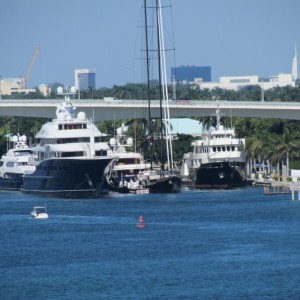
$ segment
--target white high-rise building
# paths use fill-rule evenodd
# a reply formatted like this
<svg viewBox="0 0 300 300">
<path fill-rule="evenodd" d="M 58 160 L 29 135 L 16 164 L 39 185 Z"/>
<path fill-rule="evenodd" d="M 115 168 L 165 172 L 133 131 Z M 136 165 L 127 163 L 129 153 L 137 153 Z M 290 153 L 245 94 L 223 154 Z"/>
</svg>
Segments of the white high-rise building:
<svg viewBox="0 0 300 300">
<path fill-rule="evenodd" d="M 76 69 L 75 72 L 75 85 L 76 89 L 82 91 L 82 90 L 86 90 L 90 88 L 95 89 L 95 70 L 87 69 Z"/>
<path fill-rule="evenodd" d="M 297 54 L 297 48 L 295 44 L 295 52 L 292 65 L 292 75 L 294 81 L 295 79 L 295 82 L 298 78 L 298 69 Z"/>
</svg>

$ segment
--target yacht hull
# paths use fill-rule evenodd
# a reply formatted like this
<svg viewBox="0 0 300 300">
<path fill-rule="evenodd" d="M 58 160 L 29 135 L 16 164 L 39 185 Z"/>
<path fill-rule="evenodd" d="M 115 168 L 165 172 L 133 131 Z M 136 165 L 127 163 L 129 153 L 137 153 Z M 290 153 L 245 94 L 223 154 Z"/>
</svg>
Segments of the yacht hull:
<svg viewBox="0 0 300 300">
<path fill-rule="evenodd" d="M 55 196 L 69 197 L 86 196 L 97 196 L 108 191 L 103 188 L 103 185 L 106 177 L 110 171 L 114 159 L 105 157 L 106 158 L 70 158 L 48 159 L 41 162 L 33 173 L 24 175 L 21 190 L 23 192 Z"/>
<path fill-rule="evenodd" d="M 217 163 L 213 163 L 203 164 L 197 169 L 196 178 L 196 183 L 195 181 L 196 188 L 206 189 L 229 188 L 233 188 L 238 187 L 245 186 L 247 182 L 240 173 L 239 170 L 228 162 L 219 162 Z"/>
<path fill-rule="evenodd" d="M 20 190 L 20 188 L 22 184 L 22 174 L 14 173 L 16 174 L 11 174 L 13 175 L 8 178 L 6 178 L 0 177 L 0 190 L 12 190 L 12 191 L 16 190 Z"/>
</svg>

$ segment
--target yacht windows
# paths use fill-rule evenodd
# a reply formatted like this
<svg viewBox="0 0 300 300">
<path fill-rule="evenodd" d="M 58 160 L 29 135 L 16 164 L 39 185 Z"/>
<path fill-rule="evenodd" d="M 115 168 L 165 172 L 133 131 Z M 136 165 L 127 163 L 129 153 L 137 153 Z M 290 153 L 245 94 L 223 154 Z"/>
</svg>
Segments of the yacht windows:
<svg viewBox="0 0 300 300">
<path fill-rule="evenodd" d="M 88 143 L 90 142 L 90 138 L 88 137 L 81 137 L 77 138 L 61 138 L 56 140 L 57 145 L 58 144 L 73 143 Z"/>
<path fill-rule="evenodd" d="M 39 152 L 38 155 L 38 159 L 41 160 L 48 159 L 56 156 L 55 152 Z"/>
<path fill-rule="evenodd" d="M 66 169 L 66 168 L 64 165 L 63 167 L 57 166 L 59 167 L 53 166 L 37 166 L 37 170 L 51 171 L 55 170 L 53 171 L 65 171 Z"/>
<path fill-rule="evenodd" d="M 95 151 L 95 156 L 106 156 L 107 155 L 107 151 L 103 150 L 97 150 L 99 151 Z"/>
<path fill-rule="evenodd" d="M 30 156 L 32 152 L 29 150 L 24 150 L 26 151 L 22 150 L 24 151 L 20 150 L 17 150 L 19 151 L 14 151 L 14 155 L 17 157 L 22 156 Z"/>
<path fill-rule="evenodd" d="M 140 162 L 140 160 L 136 158 L 124 158 L 126 159 L 122 158 L 124 159 L 118 159 L 118 163 L 116 164 L 120 165 L 135 164 L 139 164 Z"/>
<path fill-rule="evenodd" d="M 223 147 L 217 146 L 219 147 L 212 147 L 212 152 L 227 152 L 234 151 L 236 150 L 235 146 L 221 146 Z"/>
<path fill-rule="evenodd" d="M 72 152 L 63 152 L 61 153 L 61 157 L 79 157 L 84 156 L 84 152 L 82 151 L 76 151 Z"/>
<path fill-rule="evenodd" d="M 12 161 L 6 163 L 6 167 L 11 167 L 9 168 L 14 167 L 14 162 L 10 162 Z"/>
<path fill-rule="evenodd" d="M 94 140 L 96 143 L 99 142 L 101 142 L 101 137 L 95 137 Z"/>
<path fill-rule="evenodd" d="M 87 124 L 85 123 L 73 123 L 71 124 L 59 124 L 58 127 L 59 130 L 72 130 L 83 129 L 87 129 Z"/>
<path fill-rule="evenodd" d="M 74 138 L 66 138 L 48 139 L 37 139 L 37 143 L 40 143 L 40 145 L 51 144 L 57 144 L 76 143 L 90 143 L 90 137 L 78 137 Z M 96 142 L 101 142 L 101 137 L 95 137 L 94 140 Z M 21 155 L 28 155 L 31 153 L 27 151 L 26 154 L 25 153 Z"/>
</svg>

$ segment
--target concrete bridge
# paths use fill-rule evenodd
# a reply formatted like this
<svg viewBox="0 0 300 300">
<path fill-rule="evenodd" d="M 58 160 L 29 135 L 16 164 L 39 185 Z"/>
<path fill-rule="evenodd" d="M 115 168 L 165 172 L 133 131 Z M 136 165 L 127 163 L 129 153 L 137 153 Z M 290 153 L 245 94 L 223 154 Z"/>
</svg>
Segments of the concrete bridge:
<svg viewBox="0 0 300 300">
<path fill-rule="evenodd" d="M 84 111 L 88 118 L 93 118 L 95 122 L 103 120 L 113 120 L 139 118 L 147 118 L 147 114 L 148 102 L 144 100 L 115 100 L 107 101 L 96 99 L 81 99 L 83 100 L 73 99 L 72 104 L 77 107 L 77 112 Z M 237 101 L 220 101 L 220 106 L 221 112 L 227 116 L 289 119 L 294 120 L 300 120 L 300 103 L 286 102 L 259 102 Z M 2 99 L 0 102 L 0 116 L 20 116 L 27 117 L 56 118 L 55 112 L 57 108 L 62 101 L 61 99 L 26 99 L 8 100 Z M 185 117 L 205 117 L 215 113 L 217 103 L 214 101 L 202 101 L 179 100 L 175 101 L 170 101 L 169 105 L 170 109 L 170 115 L 172 118 Z M 160 112 L 159 101 L 155 100 L 151 102 L 151 117 L 159 117 Z"/>
</svg>

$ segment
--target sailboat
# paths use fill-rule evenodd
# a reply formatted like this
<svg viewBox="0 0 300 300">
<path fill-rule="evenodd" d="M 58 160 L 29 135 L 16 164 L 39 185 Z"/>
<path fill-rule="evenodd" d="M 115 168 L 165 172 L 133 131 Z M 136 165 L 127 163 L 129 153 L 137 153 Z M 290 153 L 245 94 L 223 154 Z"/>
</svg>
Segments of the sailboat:
<svg viewBox="0 0 300 300">
<path fill-rule="evenodd" d="M 151 193 L 179 192 L 181 187 L 181 177 L 175 174 L 172 150 L 172 141 L 170 123 L 169 103 L 168 94 L 166 64 L 162 16 L 162 8 L 160 0 L 156 0 L 155 5 L 156 18 L 157 36 L 158 69 L 159 94 L 160 106 L 160 123 L 161 157 L 161 161 L 159 166 L 153 166 L 151 163 L 151 169 L 143 172 L 140 172 L 138 178 L 142 185 L 148 188 Z M 145 25 L 146 59 L 147 83 L 148 107 L 148 131 L 150 141 L 154 141 L 151 120 L 150 74 L 149 59 L 148 32 L 147 0 L 144 0 Z M 166 165 L 163 158 L 163 150 L 165 146 L 167 162 Z M 163 135 L 163 125 L 164 124 L 165 131 Z M 163 143 L 164 138 L 166 143 L 164 147 Z"/>
</svg>

